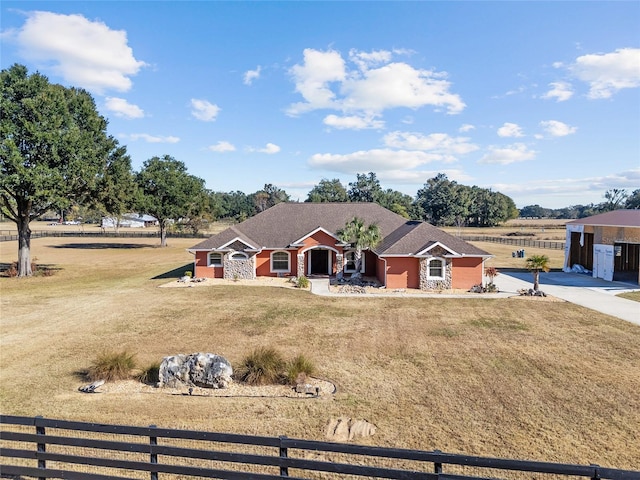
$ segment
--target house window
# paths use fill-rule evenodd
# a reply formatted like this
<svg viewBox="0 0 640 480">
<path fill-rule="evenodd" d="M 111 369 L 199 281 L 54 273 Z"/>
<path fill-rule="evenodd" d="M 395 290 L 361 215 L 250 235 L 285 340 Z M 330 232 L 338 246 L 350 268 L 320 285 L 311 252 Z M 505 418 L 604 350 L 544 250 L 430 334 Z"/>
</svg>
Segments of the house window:
<svg viewBox="0 0 640 480">
<path fill-rule="evenodd" d="M 222 254 L 218 252 L 210 252 L 208 255 L 208 266 L 222 266 Z"/>
<path fill-rule="evenodd" d="M 289 253 L 280 251 L 281 252 L 273 252 L 271 255 L 271 272 L 290 272 L 289 259 Z"/>
<path fill-rule="evenodd" d="M 237 253 L 233 253 L 230 257 L 231 260 L 245 260 L 249 257 L 244 253 L 240 252 L 235 252 Z"/>
<path fill-rule="evenodd" d="M 429 259 L 427 268 L 428 270 L 428 278 L 441 279 L 445 279 L 445 260 L 437 258 L 434 258 L 430 260 Z"/>
<path fill-rule="evenodd" d="M 345 272 L 355 272 L 356 270 L 356 256 L 355 251 L 347 251 L 344 258 L 345 264 Z"/>
</svg>

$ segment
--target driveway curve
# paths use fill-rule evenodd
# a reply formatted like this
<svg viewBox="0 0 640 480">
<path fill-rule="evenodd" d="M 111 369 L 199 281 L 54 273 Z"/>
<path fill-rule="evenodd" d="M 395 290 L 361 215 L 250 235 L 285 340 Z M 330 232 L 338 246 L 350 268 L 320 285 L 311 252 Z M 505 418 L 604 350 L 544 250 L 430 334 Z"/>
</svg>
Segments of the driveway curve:
<svg viewBox="0 0 640 480">
<path fill-rule="evenodd" d="M 582 274 L 559 272 L 542 272 L 539 279 L 540 289 L 547 294 L 584 307 L 640 325 L 640 303 L 616 296 L 620 293 L 640 290 L 640 285 L 620 282 L 611 282 L 592 277 L 588 274 Z M 527 271 L 502 271 L 493 281 L 502 292 L 509 292 L 516 293 L 521 289 L 532 289 L 533 281 L 532 273 Z"/>
</svg>

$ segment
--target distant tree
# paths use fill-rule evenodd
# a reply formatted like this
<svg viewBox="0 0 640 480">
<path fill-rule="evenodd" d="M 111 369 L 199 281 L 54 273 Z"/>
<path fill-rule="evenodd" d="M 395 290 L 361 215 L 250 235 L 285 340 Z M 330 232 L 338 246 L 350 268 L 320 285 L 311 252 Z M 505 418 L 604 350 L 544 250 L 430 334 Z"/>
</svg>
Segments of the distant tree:
<svg viewBox="0 0 640 480">
<path fill-rule="evenodd" d="M 347 192 L 349 201 L 354 202 L 376 202 L 382 190 L 380 183 L 374 172 L 370 172 L 367 174 L 356 174 L 356 182 L 349 182 L 349 189 Z"/>
<path fill-rule="evenodd" d="M 545 255 L 532 255 L 526 259 L 526 268 L 532 272 L 534 280 L 533 289 L 535 291 L 539 290 L 539 275 L 541 271 L 547 272 L 550 270 L 549 263 L 549 258 Z"/>
<path fill-rule="evenodd" d="M 124 147 L 119 147 L 112 152 L 109 156 L 102 176 L 98 181 L 96 186 L 92 204 L 106 216 L 111 217 L 114 221 L 114 229 L 117 234 L 121 221 L 124 214 L 129 213 L 136 207 L 137 201 L 138 186 L 131 166 L 131 160 Z"/>
<path fill-rule="evenodd" d="M 628 209 L 640 209 L 640 189 L 635 189 L 627 198 L 625 204 L 625 208 Z"/>
<path fill-rule="evenodd" d="M 337 233 L 339 239 L 344 242 L 351 244 L 355 251 L 355 268 L 356 272 L 351 278 L 357 278 L 361 276 L 362 266 L 362 254 L 363 250 L 375 248 L 382 240 L 382 235 L 379 226 L 376 224 L 365 225 L 365 221 L 357 217 L 355 217 L 346 224 L 344 228 L 340 229 Z"/>
<path fill-rule="evenodd" d="M 279 203 L 290 201 L 290 196 L 283 190 L 271 184 L 265 184 L 263 189 L 253 194 L 254 204 L 258 213 L 259 213 Z"/>
<path fill-rule="evenodd" d="M 490 227 L 499 225 L 510 219 L 518 217 L 519 212 L 511 198 L 499 192 L 494 192 L 490 190 L 477 187 L 472 187 L 472 200 L 470 210 L 470 225 L 481 227 Z"/>
<path fill-rule="evenodd" d="M 459 185 L 454 181 L 450 181 L 445 174 L 440 173 L 427 181 L 422 188 L 418 190 L 415 202 L 420 209 L 423 215 L 423 219 L 437 226 L 455 225 L 457 219 L 465 219 L 469 216 L 470 200 L 469 192 L 466 191 L 467 187 Z"/>
<path fill-rule="evenodd" d="M 604 195 L 605 201 L 598 206 L 598 210 L 601 212 L 606 212 L 615 210 L 620 208 L 624 204 L 625 200 L 628 196 L 626 190 L 622 189 L 618 189 L 614 188 L 606 191 Z"/>
<path fill-rule="evenodd" d="M 98 114 L 93 98 L 84 90 L 51 84 L 46 77 L 38 73 L 29 75 L 26 67 L 18 64 L 0 72 L 0 212 L 17 224 L 18 234 L 18 277 L 32 276 L 30 244 L 31 236 L 30 222 L 51 209 L 65 208 L 74 203 L 83 204 L 95 189 L 95 185 L 104 171 L 109 155 L 117 146 L 117 141 L 107 135 L 107 121 Z"/>
<path fill-rule="evenodd" d="M 410 196 L 395 190 L 389 189 L 382 191 L 378 194 L 376 202 L 380 205 L 392 211 L 393 212 L 406 218 L 410 218 L 413 200 Z"/>
<path fill-rule="evenodd" d="M 349 199 L 346 188 L 341 183 L 339 179 L 334 179 L 330 180 L 326 179 L 322 179 L 319 183 L 311 189 L 305 202 L 312 203 L 337 202 L 347 202 Z"/>
<path fill-rule="evenodd" d="M 519 216 L 523 218 L 545 218 L 549 216 L 549 209 L 544 208 L 539 205 L 535 204 L 536 205 L 531 205 L 523 207 L 519 212 Z"/>
<path fill-rule="evenodd" d="M 166 247 L 166 235 L 169 222 L 176 221 L 194 214 L 194 209 L 203 204 L 202 199 L 205 193 L 203 180 L 197 177 L 188 174 L 185 164 L 165 154 L 162 158 L 154 157 L 146 161 L 137 176 L 137 180 L 140 190 L 139 204 L 142 210 L 156 218 L 160 227 L 161 246 Z"/>
</svg>

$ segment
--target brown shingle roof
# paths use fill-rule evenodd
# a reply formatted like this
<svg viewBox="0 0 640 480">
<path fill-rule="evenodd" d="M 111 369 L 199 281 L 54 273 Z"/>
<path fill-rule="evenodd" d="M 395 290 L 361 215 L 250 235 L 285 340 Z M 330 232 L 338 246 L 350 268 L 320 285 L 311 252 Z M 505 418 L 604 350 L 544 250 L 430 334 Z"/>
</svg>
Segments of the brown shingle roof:
<svg viewBox="0 0 640 480">
<path fill-rule="evenodd" d="M 574 224 L 578 224 L 594 226 L 605 226 L 628 227 L 640 227 L 640 210 L 637 209 L 633 210 L 626 210 L 616 210 L 596 215 L 567 222 L 568 225 Z"/>
<path fill-rule="evenodd" d="M 189 250 L 205 250 L 218 249 L 237 237 L 257 248 L 286 248 L 320 227 L 334 234 L 356 216 L 368 223 L 376 223 L 380 228 L 383 238 L 382 244 L 374 250 L 380 255 L 410 255 L 418 253 L 431 242 L 440 242 L 460 254 L 485 256 L 489 254 L 427 223 L 410 221 L 375 203 L 280 203 L 194 246 Z"/>
</svg>

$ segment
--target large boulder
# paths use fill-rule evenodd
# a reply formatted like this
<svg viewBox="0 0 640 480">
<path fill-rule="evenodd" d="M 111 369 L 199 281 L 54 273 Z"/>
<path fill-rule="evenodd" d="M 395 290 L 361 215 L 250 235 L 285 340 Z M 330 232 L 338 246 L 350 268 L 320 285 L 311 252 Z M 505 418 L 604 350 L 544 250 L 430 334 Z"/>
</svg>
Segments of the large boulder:
<svg viewBox="0 0 640 480">
<path fill-rule="evenodd" d="M 233 371 L 229 362 L 223 357 L 215 354 L 207 353 L 196 353 L 188 355 L 181 354 L 165 357 L 161 363 L 159 370 L 159 387 L 165 387 L 178 388 L 186 386 L 193 386 L 218 389 L 227 387 L 232 380 Z"/>
</svg>

